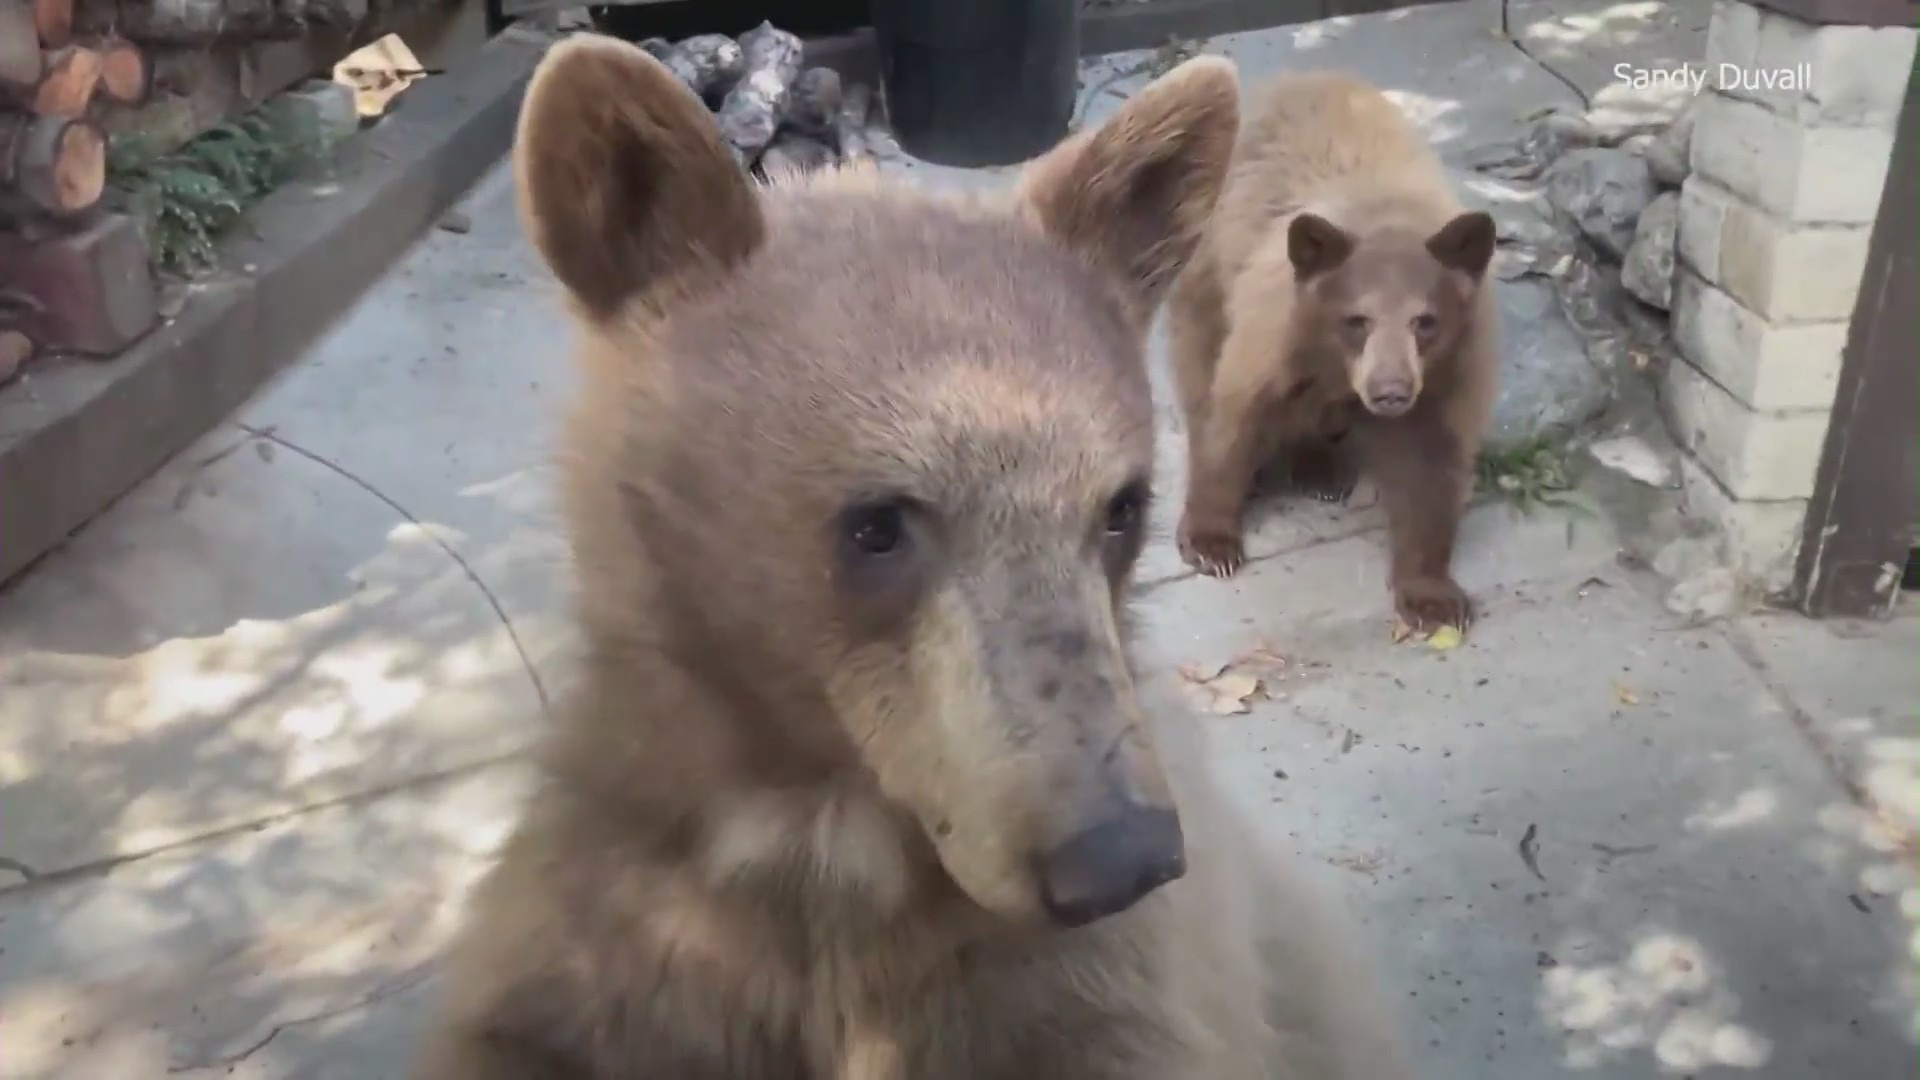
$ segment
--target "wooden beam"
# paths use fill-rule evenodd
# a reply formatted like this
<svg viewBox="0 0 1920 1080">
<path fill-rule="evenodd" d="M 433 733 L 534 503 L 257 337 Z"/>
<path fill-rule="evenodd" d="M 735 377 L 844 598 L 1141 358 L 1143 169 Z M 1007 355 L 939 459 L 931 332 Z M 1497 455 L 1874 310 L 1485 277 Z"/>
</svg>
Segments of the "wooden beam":
<svg viewBox="0 0 1920 1080">
<path fill-rule="evenodd" d="M 1920 295 L 1920 145 L 1916 145 L 1916 127 L 1920 127 L 1920 68 L 1911 74 L 1896 130 L 1889 170 L 1869 245 L 1867 263 L 1849 331 L 1838 388 L 1805 526 L 1790 600 L 1811 616 L 1885 616 L 1890 612 L 1920 520 L 1920 324 L 1915 298 Z"/>
</svg>

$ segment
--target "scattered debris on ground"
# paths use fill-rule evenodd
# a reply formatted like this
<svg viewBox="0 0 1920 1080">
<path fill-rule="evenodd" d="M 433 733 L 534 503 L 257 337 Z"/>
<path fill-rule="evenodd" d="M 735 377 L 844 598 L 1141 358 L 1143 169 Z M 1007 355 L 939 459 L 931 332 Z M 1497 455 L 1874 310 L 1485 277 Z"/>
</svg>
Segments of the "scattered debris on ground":
<svg viewBox="0 0 1920 1080">
<path fill-rule="evenodd" d="M 1228 660 L 1212 663 L 1191 662 L 1180 665 L 1178 672 L 1195 705 L 1210 714 L 1227 715 L 1248 713 L 1253 700 L 1274 698 L 1275 694 L 1272 684 L 1287 679 L 1294 662 L 1264 637 L 1251 648 Z"/>
<path fill-rule="evenodd" d="M 418 82 L 435 72 L 426 69 L 399 35 L 391 33 L 356 50 L 338 62 L 333 69 L 333 80 L 353 90 L 356 114 L 363 119 L 377 118 L 389 112 L 398 98 Z"/>
<path fill-rule="evenodd" d="M 1543 882 L 1547 881 L 1538 864 L 1538 827 L 1536 823 L 1529 823 L 1518 845 L 1519 855 L 1529 871 L 1539 880 Z"/>
</svg>

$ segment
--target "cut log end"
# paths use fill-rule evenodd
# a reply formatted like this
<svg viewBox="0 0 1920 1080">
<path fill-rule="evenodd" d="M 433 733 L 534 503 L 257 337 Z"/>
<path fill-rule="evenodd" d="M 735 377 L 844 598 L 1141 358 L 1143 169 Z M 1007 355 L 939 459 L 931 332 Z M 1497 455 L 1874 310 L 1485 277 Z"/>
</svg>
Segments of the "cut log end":
<svg viewBox="0 0 1920 1080">
<path fill-rule="evenodd" d="M 37 209 L 58 216 L 74 215 L 95 206 L 104 194 L 106 180 L 107 138 L 101 129 L 88 121 L 39 116 L 8 124 L 0 133 L 0 174 L 10 180 L 15 190 Z"/>
<path fill-rule="evenodd" d="M 89 48 L 74 44 L 51 54 L 45 74 L 34 95 L 31 111 L 43 116 L 75 120 L 83 117 L 102 79 L 103 66 L 101 53 Z"/>
<path fill-rule="evenodd" d="M 71 38 L 74 19 L 74 0 L 31 0 L 35 26 L 40 44 L 47 49 L 57 49 L 66 46 Z"/>
<path fill-rule="evenodd" d="M 125 39 L 112 39 L 95 46 L 100 62 L 99 89 L 115 103 L 131 106 L 142 104 L 151 96 L 153 85 L 153 67 L 139 46 Z"/>
</svg>

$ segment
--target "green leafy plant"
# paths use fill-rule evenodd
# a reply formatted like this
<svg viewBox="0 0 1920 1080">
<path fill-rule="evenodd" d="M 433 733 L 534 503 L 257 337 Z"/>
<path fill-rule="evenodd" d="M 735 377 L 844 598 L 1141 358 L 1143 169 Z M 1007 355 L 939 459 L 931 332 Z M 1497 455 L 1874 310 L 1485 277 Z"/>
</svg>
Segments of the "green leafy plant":
<svg viewBox="0 0 1920 1080">
<path fill-rule="evenodd" d="M 118 206 L 142 220 L 156 266 L 173 274 L 192 275 L 208 270 L 216 261 L 218 240 L 252 205 L 320 157 L 326 148 L 314 113 L 281 99 L 223 123 L 170 153 L 154 153 L 151 144 L 137 137 L 115 140 L 109 154 L 109 178 Z"/>
<path fill-rule="evenodd" d="M 1585 509 L 1584 505 L 1574 495 L 1564 452 L 1543 438 L 1500 450 L 1483 451 L 1476 465 L 1476 480 L 1479 490 L 1508 500 L 1524 512 L 1541 505 Z"/>
</svg>

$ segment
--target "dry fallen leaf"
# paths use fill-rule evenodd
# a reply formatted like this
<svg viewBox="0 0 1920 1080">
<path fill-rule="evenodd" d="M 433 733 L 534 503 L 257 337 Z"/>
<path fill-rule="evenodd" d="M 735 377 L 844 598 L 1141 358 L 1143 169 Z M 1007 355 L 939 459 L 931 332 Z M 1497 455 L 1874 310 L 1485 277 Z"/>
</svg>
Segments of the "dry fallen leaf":
<svg viewBox="0 0 1920 1080">
<path fill-rule="evenodd" d="M 1428 647 L 1435 650 L 1443 651 L 1455 649 L 1462 644 L 1463 636 L 1459 628 L 1451 625 L 1443 625 L 1431 633 L 1426 640 Z"/>
<path fill-rule="evenodd" d="M 1226 661 L 1204 664 L 1197 662 L 1190 662 L 1180 665 L 1177 671 L 1182 678 L 1191 683 L 1204 684 L 1220 676 L 1228 666 Z"/>
<path fill-rule="evenodd" d="M 1633 706 L 1640 704 L 1640 700 L 1633 690 L 1624 684 L 1615 682 L 1614 687 L 1615 696 L 1620 705 Z"/>
<path fill-rule="evenodd" d="M 1214 715 L 1244 714 L 1250 711 L 1249 700 L 1256 695 L 1264 696 L 1264 687 L 1260 676 L 1233 670 L 1229 662 L 1211 663 L 1189 662 L 1177 668 L 1196 707 Z"/>
<path fill-rule="evenodd" d="M 1231 671 L 1205 684 L 1213 697 L 1208 710 L 1217 715 L 1243 714 L 1251 710 L 1248 700 L 1262 689 L 1260 679 L 1256 676 Z"/>
</svg>

